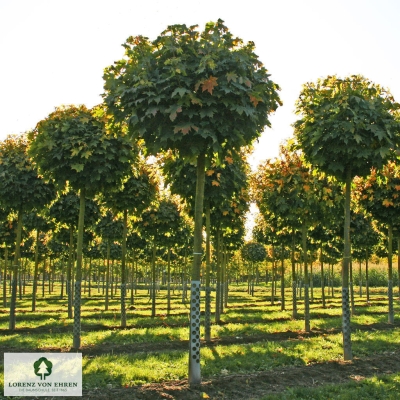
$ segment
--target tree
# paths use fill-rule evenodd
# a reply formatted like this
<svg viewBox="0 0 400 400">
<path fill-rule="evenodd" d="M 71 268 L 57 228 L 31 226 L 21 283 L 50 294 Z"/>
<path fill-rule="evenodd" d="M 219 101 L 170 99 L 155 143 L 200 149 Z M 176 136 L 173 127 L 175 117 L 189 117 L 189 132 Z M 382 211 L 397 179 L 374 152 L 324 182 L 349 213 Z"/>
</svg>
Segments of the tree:
<svg viewBox="0 0 400 400">
<path fill-rule="evenodd" d="M 45 177 L 53 179 L 60 188 L 64 188 L 67 182 L 71 188 L 79 192 L 80 202 L 78 229 L 75 291 L 73 348 L 80 348 L 82 258 L 85 204 L 86 196 L 93 197 L 95 193 L 117 184 L 125 174 L 131 158 L 131 145 L 123 135 L 117 136 L 106 130 L 106 119 L 101 107 L 96 107 L 91 110 L 82 105 L 80 106 L 67 106 L 59 107 L 45 119 L 39 122 L 31 136 L 30 154 L 38 166 L 40 171 Z"/>
<path fill-rule="evenodd" d="M 68 300 L 68 318 L 72 318 L 72 298 L 72 266 L 75 252 L 74 249 L 74 234 L 77 229 L 79 221 L 80 201 L 79 195 L 71 189 L 68 192 L 60 194 L 56 200 L 52 204 L 49 210 L 49 216 L 57 222 L 68 226 L 69 232 L 69 256 L 67 270 L 67 280 L 66 284 Z M 90 199 L 86 199 L 85 202 L 84 218 L 86 226 L 92 225 L 99 219 L 100 213 L 99 207 L 96 202 Z"/>
<path fill-rule="evenodd" d="M 111 248 L 114 241 L 122 239 L 124 228 L 124 222 L 117 218 L 112 212 L 113 211 L 108 210 L 102 217 L 95 226 L 95 230 L 98 235 L 102 238 L 105 252 L 104 256 L 105 256 L 107 264 L 106 275 L 106 286 L 105 307 L 105 311 L 107 311 L 109 306 L 109 293 L 110 271 Z"/>
<path fill-rule="evenodd" d="M 357 175 L 364 176 L 368 175 L 372 167 L 380 168 L 399 144 L 400 125 L 396 118 L 400 105 L 395 102 L 389 91 L 361 76 L 355 75 L 341 79 L 335 76 L 329 76 L 314 83 L 308 83 L 304 85 L 296 105 L 296 113 L 301 114 L 301 118 L 294 123 L 296 137 L 307 161 L 328 174 L 334 176 L 341 182 L 345 183 L 345 197 L 344 246 L 342 278 L 342 323 L 344 356 L 345 360 L 352 360 L 349 302 L 349 270 L 351 253 L 350 236 L 350 199 L 352 179 Z"/>
<path fill-rule="evenodd" d="M 202 222 L 205 168 L 211 154 L 218 154 L 220 159 L 228 149 L 238 149 L 257 138 L 266 125 L 270 125 L 268 117 L 271 112 L 276 110 L 280 102 L 277 91 L 279 87 L 270 80 L 267 71 L 254 52 L 254 42 L 245 43 L 232 35 L 221 19 L 207 24 L 203 32 L 199 32 L 196 26 L 176 25 L 170 26 L 153 41 L 141 36 L 128 38 L 124 45 L 126 57 L 106 69 L 104 101 L 116 120 L 127 122 L 129 131 L 134 137 L 142 137 L 150 153 L 155 155 L 162 150 L 176 149 L 181 157 L 197 166 L 196 176 L 195 219 L 191 294 L 189 376 L 190 385 L 201 383 L 200 360 L 200 273 L 202 254 Z"/>
<path fill-rule="evenodd" d="M 143 236 L 150 239 L 151 253 L 152 292 L 151 290 L 152 300 L 152 313 L 151 315 L 154 319 L 156 310 L 156 270 L 155 265 L 157 248 L 164 247 L 169 250 L 175 242 L 175 237 L 181 225 L 181 216 L 176 203 L 170 199 L 162 199 L 157 206 L 154 205 L 150 207 L 142 213 L 142 230 L 145 234 Z"/>
<path fill-rule="evenodd" d="M 392 270 L 393 248 L 393 228 L 397 230 L 400 226 L 399 210 L 400 208 L 400 169 L 396 162 L 390 160 L 379 172 L 373 169 L 370 176 L 364 179 L 357 179 L 356 196 L 361 206 L 377 220 L 387 227 L 387 235 L 388 241 L 387 245 L 388 251 L 388 322 L 394 324 L 393 293 L 393 274 Z"/>
<path fill-rule="evenodd" d="M 267 255 L 264 245 L 256 242 L 248 242 L 242 247 L 241 252 L 242 258 L 246 261 L 250 263 L 249 275 L 251 275 L 252 282 L 252 286 L 250 292 L 251 295 L 254 296 L 254 282 L 255 268 L 254 264 L 261 262 L 265 260 Z"/>
<path fill-rule="evenodd" d="M 206 172 L 205 177 L 204 199 L 206 235 L 206 262 L 205 303 L 205 318 L 204 322 L 205 328 L 204 334 L 206 342 L 211 340 L 211 289 L 210 285 L 211 235 L 211 218 L 214 226 L 222 229 L 221 218 L 225 220 L 226 229 L 230 224 L 229 218 L 236 222 L 240 220 L 239 216 L 247 211 L 248 206 L 246 194 L 247 182 L 247 173 L 250 169 L 246 159 L 246 153 L 243 148 L 240 153 L 230 151 L 223 161 L 212 163 Z M 180 195 L 185 201 L 189 210 L 189 214 L 193 215 L 195 207 L 195 183 L 192 178 L 196 173 L 196 167 L 187 163 L 171 151 L 162 156 L 163 171 L 165 176 L 165 181 L 169 186 L 171 192 Z M 217 280 L 216 297 L 220 300 L 220 290 L 219 273 L 217 273 Z M 216 321 L 219 322 L 219 307 L 216 307 Z M 217 238 L 215 234 L 216 243 Z"/>
<path fill-rule="evenodd" d="M 17 226 L 13 268 L 12 289 L 10 307 L 10 313 L 9 330 L 15 330 L 15 318 L 17 287 L 17 277 L 19 265 L 22 230 L 23 214 L 35 208 L 41 209 L 52 200 L 55 195 L 54 189 L 51 184 L 46 184 L 43 179 L 39 176 L 30 159 L 27 152 L 28 146 L 27 135 L 9 136 L 0 144 L 0 206 L 13 210 L 17 215 Z"/>
<path fill-rule="evenodd" d="M 157 188 L 157 184 L 151 176 L 150 172 L 146 167 L 144 160 L 136 158 L 136 165 L 132 165 L 129 175 L 125 179 L 122 186 L 118 190 L 110 191 L 104 194 L 105 203 L 114 210 L 123 213 L 122 251 L 121 266 L 121 327 L 126 327 L 126 309 L 125 305 L 126 289 L 126 245 L 128 226 L 128 212 L 133 213 L 137 218 L 146 209 L 155 198 Z"/>
<path fill-rule="evenodd" d="M 290 230 L 292 238 L 292 255 L 294 255 L 295 237 L 297 231 L 302 231 L 302 246 L 304 269 L 305 291 L 305 330 L 310 331 L 309 294 L 309 286 L 307 238 L 310 227 L 318 223 L 322 224 L 323 215 L 327 213 L 327 208 L 331 207 L 338 200 L 332 188 L 332 184 L 320 173 L 313 172 L 299 153 L 293 150 L 291 143 L 280 147 L 280 158 L 274 161 L 268 160 L 259 166 L 258 170 L 252 177 L 252 194 L 265 220 L 272 221 L 267 215 L 273 215 L 278 243 L 284 245 L 285 230 Z M 292 256 L 293 317 L 297 317 L 296 292 L 296 274 L 294 257 Z"/>
</svg>

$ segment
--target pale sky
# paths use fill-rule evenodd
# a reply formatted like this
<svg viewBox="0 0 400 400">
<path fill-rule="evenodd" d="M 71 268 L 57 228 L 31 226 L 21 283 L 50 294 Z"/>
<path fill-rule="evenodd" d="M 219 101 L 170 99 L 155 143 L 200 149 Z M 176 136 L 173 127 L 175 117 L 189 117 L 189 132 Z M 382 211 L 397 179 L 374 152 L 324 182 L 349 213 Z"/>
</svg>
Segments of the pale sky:
<svg viewBox="0 0 400 400">
<path fill-rule="evenodd" d="M 67 0 L 0 0 L 0 111 L 0 141 L 11 133 L 22 133 L 32 128 L 60 104 L 84 104 L 89 107 L 101 102 L 100 95 L 103 91 L 103 69 L 123 57 L 122 45 L 128 36 L 143 35 L 153 39 L 169 25 L 177 23 L 196 24 L 203 28 L 206 22 L 221 18 L 235 36 L 255 42 L 257 54 L 271 75 L 271 79 L 281 86 L 281 98 L 284 104 L 271 119 L 272 129 L 266 129 L 257 145 L 252 161 L 253 167 L 261 160 L 277 156 L 280 142 L 292 135 L 291 123 L 295 120 L 294 104 L 303 83 L 333 74 L 341 75 L 360 74 L 390 89 L 396 100 L 400 102 L 400 0 L 273 0 L 254 1 L 218 0 L 187 1 Z"/>
</svg>

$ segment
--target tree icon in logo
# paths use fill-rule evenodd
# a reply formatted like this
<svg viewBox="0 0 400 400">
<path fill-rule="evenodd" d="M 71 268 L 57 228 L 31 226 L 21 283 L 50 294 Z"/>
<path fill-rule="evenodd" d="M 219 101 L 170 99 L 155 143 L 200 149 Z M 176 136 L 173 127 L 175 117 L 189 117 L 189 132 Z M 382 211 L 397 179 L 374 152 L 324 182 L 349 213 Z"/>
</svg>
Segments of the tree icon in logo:
<svg viewBox="0 0 400 400">
<path fill-rule="evenodd" d="M 33 364 L 35 373 L 36 375 L 41 377 L 41 380 L 45 380 L 47 376 L 51 375 L 52 371 L 52 367 L 53 365 L 47 358 L 43 357 L 41 357 Z"/>
</svg>

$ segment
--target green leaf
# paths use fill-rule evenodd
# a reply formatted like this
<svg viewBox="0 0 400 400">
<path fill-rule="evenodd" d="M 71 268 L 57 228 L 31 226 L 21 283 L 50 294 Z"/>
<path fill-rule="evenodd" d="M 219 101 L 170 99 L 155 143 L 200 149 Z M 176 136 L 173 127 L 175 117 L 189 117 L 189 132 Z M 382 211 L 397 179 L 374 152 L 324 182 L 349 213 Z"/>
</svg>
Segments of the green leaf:
<svg viewBox="0 0 400 400">
<path fill-rule="evenodd" d="M 360 135 L 356 134 L 355 133 L 354 138 L 358 144 L 362 142 L 362 137 Z"/>
<path fill-rule="evenodd" d="M 180 97 L 184 97 L 182 96 L 190 91 L 185 88 L 176 88 L 173 92 L 171 96 L 171 98 L 175 97 L 178 93 L 180 96 Z"/>
<path fill-rule="evenodd" d="M 81 172 L 83 170 L 84 166 L 84 164 L 79 164 L 79 163 L 77 164 L 72 164 L 71 167 L 73 169 L 77 171 L 77 172 Z"/>
</svg>

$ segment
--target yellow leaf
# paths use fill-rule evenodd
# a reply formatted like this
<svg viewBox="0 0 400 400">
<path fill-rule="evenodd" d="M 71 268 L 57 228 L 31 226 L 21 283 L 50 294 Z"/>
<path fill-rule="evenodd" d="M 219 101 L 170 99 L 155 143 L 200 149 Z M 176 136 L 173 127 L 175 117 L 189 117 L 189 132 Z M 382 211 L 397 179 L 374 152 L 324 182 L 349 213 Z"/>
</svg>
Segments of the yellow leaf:
<svg viewBox="0 0 400 400">
<path fill-rule="evenodd" d="M 216 171 L 212 170 L 207 170 L 206 173 L 207 176 L 210 176 Z"/>
<path fill-rule="evenodd" d="M 218 181 L 214 180 L 212 182 L 213 187 L 214 186 L 220 186 L 220 183 Z"/>
<path fill-rule="evenodd" d="M 229 214 L 229 211 L 223 211 L 223 215 L 225 216 Z"/>
<path fill-rule="evenodd" d="M 202 397 L 203 399 L 207 399 L 210 398 L 208 394 L 204 392 L 202 392 Z"/>
<path fill-rule="evenodd" d="M 218 86 L 217 81 L 218 78 L 216 77 L 210 76 L 209 79 L 203 81 L 202 84 L 202 92 L 207 91 L 212 95 L 213 90 L 215 86 Z"/>
<path fill-rule="evenodd" d="M 227 160 L 228 164 L 232 164 L 233 163 L 233 159 L 230 157 L 226 156 L 225 159 L 226 162 Z"/>
<path fill-rule="evenodd" d="M 381 203 L 386 207 L 393 206 L 393 202 L 387 199 L 386 199 Z"/>
<path fill-rule="evenodd" d="M 253 104 L 255 108 L 257 105 L 261 100 L 261 99 L 256 97 L 252 95 L 249 95 L 250 99 L 250 100 Z"/>
</svg>

